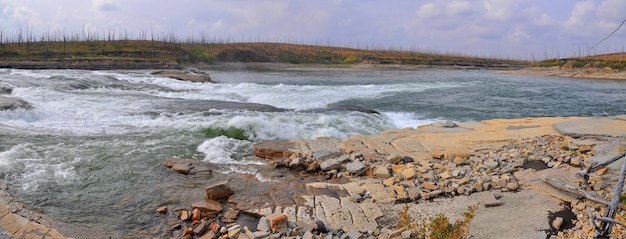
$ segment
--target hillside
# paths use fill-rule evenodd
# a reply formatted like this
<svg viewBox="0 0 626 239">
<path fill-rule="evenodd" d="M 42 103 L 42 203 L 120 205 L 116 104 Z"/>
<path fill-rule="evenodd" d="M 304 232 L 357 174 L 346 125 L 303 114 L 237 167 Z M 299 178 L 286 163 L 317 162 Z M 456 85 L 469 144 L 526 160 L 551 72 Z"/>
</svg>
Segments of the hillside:
<svg viewBox="0 0 626 239">
<path fill-rule="evenodd" d="M 554 59 L 549 59 L 541 61 L 531 65 L 533 67 L 553 67 L 557 66 L 560 68 L 594 68 L 615 71 L 622 71 L 626 69 L 626 52 L 619 53 L 614 53 L 572 58 Z"/>
<path fill-rule="evenodd" d="M 526 61 L 502 59 L 495 59 L 447 54 L 436 54 L 390 50 L 369 50 L 324 46 L 318 46 L 280 43 L 209 43 L 205 44 L 191 43 L 176 43 L 157 41 L 123 40 L 114 41 L 76 41 L 70 42 L 56 41 L 0 44 L 0 67 L 33 68 L 44 68 L 48 65 L 53 68 L 72 65 L 78 68 L 82 66 L 115 64 L 119 66 L 123 63 L 131 63 L 136 68 L 150 68 L 150 66 L 176 63 L 181 64 L 206 63 L 211 64 L 223 62 L 262 62 L 304 64 L 353 65 L 355 64 L 390 64 L 465 67 L 488 68 L 501 69 L 520 68 L 530 65 Z"/>
</svg>

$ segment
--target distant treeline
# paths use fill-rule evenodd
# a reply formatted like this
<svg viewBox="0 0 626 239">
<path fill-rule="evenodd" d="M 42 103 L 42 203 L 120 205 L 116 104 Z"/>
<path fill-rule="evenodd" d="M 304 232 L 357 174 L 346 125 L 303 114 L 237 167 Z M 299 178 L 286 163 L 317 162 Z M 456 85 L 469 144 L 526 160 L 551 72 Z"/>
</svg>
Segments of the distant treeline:
<svg viewBox="0 0 626 239">
<path fill-rule="evenodd" d="M 521 60 L 492 57 L 477 57 L 462 53 L 438 52 L 433 50 L 407 49 L 361 44 L 346 44 L 342 45 L 331 42 L 300 42 L 296 39 L 286 38 L 279 43 L 263 42 L 259 39 L 253 39 L 249 42 L 237 43 L 229 37 L 221 38 L 203 33 L 181 37 L 172 33 L 159 33 L 144 31 L 132 34 L 122 30 L 112 29 L 105 31 L 79 31 L 73 32 L 60 30 L 37 33 L 31 28 L 26 28 L 11 32 L 0 30 L 0 61 L 68 61 L 72 62 L 107 61 L 156 62 L 174 62 L 182 64 L 193 63 L 244 62 L 267 62 L 305 64 L 337 64 L 341 65 L 364 64 L 392 64 L 492 68 L 517 68 L 527 66 L 532 62 Z"/>
</svg>

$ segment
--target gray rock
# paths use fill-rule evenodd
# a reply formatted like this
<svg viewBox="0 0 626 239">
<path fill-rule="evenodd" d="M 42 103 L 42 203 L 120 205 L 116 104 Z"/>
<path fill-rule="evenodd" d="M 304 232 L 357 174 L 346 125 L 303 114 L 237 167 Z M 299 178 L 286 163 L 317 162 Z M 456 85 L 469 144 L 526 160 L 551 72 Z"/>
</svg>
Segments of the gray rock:
<svg viewBox="0 0 626 239">
<path fill-rule="evenodd" d="M 302 239 L 313 239 L 313 235 L 310 231 L 306 231 L 302 237 Z"/>
<path fill-rule="evenodd" d="M 489 168 L 494 169 L 498 167 L 499 166 L 498 162 L 489 161 L 485 161 L 484 163 L 483 161 L 483 165 L 484 165 Z"/>
<path fill-rule="evenodd" d="M 320 169 L 323 171 L 335 170 L 340 168 L 341 166 L 341 164 L 335 159 L 328 159 L 326 160 L 320 164 Z"/>
<path fill-rule="evenodd" d="M 255 232 L 253 232 L 254 238 L 254 239 L 258 239 L 265 238 L 269 236 L 269 232 L 265 232 L 257 231 Z"/>
<path fill-rule="evenodd" d="M 401 233 L 401 238 L 404 239 L 410 239 L 412 235 L 412 231 L 410 230 L 406 230 Z"/>
<path fill-rule="evenodd" d="M 270 222 L 268 218 L 266 217 L 261 217 L 257 226 L 257 231 L 264 232 L 269 232 L 271 231 Z"/>
<path fill-rule="evenodd" d="M 366 168 L 366 166 L 362 163 L 359 161 L 355 161 L 346 164 L 346 170 L 352 174 L 357 175 L 359 175 L 365 172 Z"/>
<path fill-rule="evenodd" d="M 193 229 L 194 234 L 200 235 L 204 233 L 208 226 L 209 225 L 205 222 L 207 221 L 202 221 L 202 222 L 195 226 Z"/>
<path fill-rule="evenodd" d="M 442 125 L 442 127 L 449 128 L 453 128 L 458 126 L 457 124 L 452 121 L 449 120 L 445 122 Z"/>
<path fill-rule="evenodd" d="M 302 164 L 303 160 L 301 157 L 297 157 L 291 161 L 289 165 L 289 167 L 293 168 L 296 167 L 300 166 Z"/>
<path fill-rule="evenodd" d="M 341 155 L 343 156 L 339 156 L 336 160 L 338 160 L 336 161 L 342 164 L 346 163 L 346 162 L 350 161 L 350 159 L 348 155 Z"/>
<path fill-rule="evenodd" d="M 362 233 L 361 233 L 357 231 L 351 231 L 347 233 L 347 238 L 352 239 L 358 239 L 362 237 L 363 236 Z"/>
<path fill-rule="evenodd" d="M 21 99 L 13 97 L 6 97 L 0 96 L 0 111 L 22 109 L 29 110 L 33 108 L 29 103 Z"/>
<path fill-rule="evenodd" d="M 1 86 L 0 87 L 0 95 L 10 95 L 12 92 L 12 88 Z"/>
</svg>

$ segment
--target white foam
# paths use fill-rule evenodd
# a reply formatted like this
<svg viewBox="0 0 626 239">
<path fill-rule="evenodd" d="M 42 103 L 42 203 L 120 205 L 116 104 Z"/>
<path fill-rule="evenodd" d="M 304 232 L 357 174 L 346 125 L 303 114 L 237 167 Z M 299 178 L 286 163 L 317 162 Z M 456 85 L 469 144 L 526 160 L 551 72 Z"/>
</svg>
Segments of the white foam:
<svg viewBox="0 0 626 239">
<path fill-rule="evenodd" d="M 437 121 L 433 119 L 424 119 L 419 115 L 415 113 L 411 112 L 382 112 L 382 114 L 389 118 L 393 124 L 395 128 L 414 128 L 423 125 L 431 124 Z"/>
<path fill-rule="evenodd" d="M 76 173 L 72 163 L 75 163 L 77 159 L 74 159 L 74 161 L 68 162 L 63 159 L 50 156 L 50 154 L 40 153 L 35 149 L 38 147 L 31 144 L 19 144 L 13 146 L 8 150 L 0 153 L 0 165 L 2 165 L 4 170 L 22 172 L 19 174 L 14 174 L 13 177 L 18 177 L 22 184 L 23 190 L 30 191 L 34 191 L 38 190 L 38 186 L 45 182 L 53 182 L 59 184 L 68 183 L 76 179 Z"/>
<path fill-rule="evenodd" d="M 269 182 L 274 180 L 265 177 L 255 169 L 250 167 L 242 168 L 239 166 L 233 165 L 229 165 L 226 170 L 221 171 L 223 175 L 224 174 L 236 173 L 241 174 L 253 175 L 261 182 Z"/>
<path fill-rule="evenodd" d="M 252 151 L 252 142 L 245 140 L 232 139 L 225 136 L 219 136 L 205 141 L 197 147 L 197 151 L 201 152 L 205 154 L 204 160 L 212 163 L 221 164 L 250 164 L 254 162 L 245 161 L 245 156 L 249 155 Z"/>
</svg>

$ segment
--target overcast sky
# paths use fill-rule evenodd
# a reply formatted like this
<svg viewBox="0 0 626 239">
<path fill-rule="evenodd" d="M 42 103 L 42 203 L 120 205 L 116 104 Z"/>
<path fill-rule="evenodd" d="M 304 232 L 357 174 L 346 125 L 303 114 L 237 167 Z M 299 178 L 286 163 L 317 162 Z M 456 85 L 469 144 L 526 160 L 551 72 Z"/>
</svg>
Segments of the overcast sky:
<svg viewBox="0 0 626 239">
<path fill-rule="evenodd" d="M 276 0 L 55 0 L 0 0 L 0 30 L 6 33 L 13 33 L 21 29 L 30 28 L 37 32 L 56 31 L 79 32 L 84 28 L 90 31 L 106 32 L 113 29 L 135 35 L 141 31 L 164 35 L 172 33 L 184 38 L 192 34 L 198 36 L 203 33 L 213 38 L 235 41 L 286 41 L 313 44 L 345 45 L 354 47 L 419 49 L 475 55 L 523 58 L 564 57 L 588 52 L 589 48 L 609 34 L 626 18 L 626 0 L 387 0 L 302 0 L 296 1 Z M 595 48 L 595 53 L 624 50 L 626 42 L 626 25 L 610 38 Z"/>
</svg>

